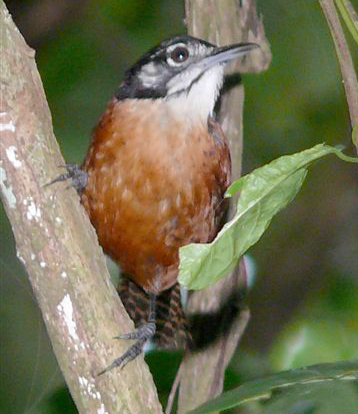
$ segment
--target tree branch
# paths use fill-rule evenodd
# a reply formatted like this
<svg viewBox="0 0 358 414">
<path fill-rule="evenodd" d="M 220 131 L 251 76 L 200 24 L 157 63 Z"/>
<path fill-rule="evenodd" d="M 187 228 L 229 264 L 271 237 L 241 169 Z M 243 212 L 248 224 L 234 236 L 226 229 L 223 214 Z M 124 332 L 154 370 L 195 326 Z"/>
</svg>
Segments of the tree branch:
<svg viewBox="0 0 358 414">
<path fill-rule="evenodd" d="M 352 129 L 358 124 L 358 82 L 356 73 L 354 69 L 352 58 L 348 47 L 338 15 L 333 0 L 319 0 L 320 4 L 325 16 L 333 39 L 338 60 L 340 67 L 348 105 Z M 358 153 L 358 142 L 355 143 Z"/>
<path fill-rule="evenodd" d="M 270 48 L 265 36 L 262 21 L 257 17 L 255 0 L 238 1 L 234 0 L 217 1 L 213 0 L 186 0 L 186 19 L 189 33 L 217 44 L 222 45 L 239 42 L 254 42 L 260 44 L 261 49 L 253 52 L 242 61 L 232 63 L 227 73 L 231 74 L 236 73 L 259 72 L 267 68 L 271 60 Z M 244 308 L 232 323 L 229 330 L 210 346 L 199 352 L 186 354 L 179 372 L 181 377 L 178 406 L 180 413 L 184 413 L 222 392 L 223 386 L 224 372 L 231 358 L 244 331 L 249 318 L 249 311 Z M 220 106 L 220 120 L 229 141 L 233 166 L 233 178 L 238 179 L 241 173 L 242 137 L 242 119 L 244 92 L 242 85 L 237 84 L 225 93 Z M 230 276 L 208 289 L 191 294 L 188 305 L 188 315 L 197 313 L 204 314 L 216 312 L 221 309 L 231 295 L 244 289 L 246 285 L 245 263 L 241 262 L 240 268 L 236 269 Z M 232 201 L 231 216 L 235 210 L 236 200 Z"/>
<path fill-rule="evenodd" d="M 63 186 L 43 188 L 44 184 L 60 174 L 56 166 L 65 165 L 53 134 L 50 114 L 34 59 L 34 51 L 27 46 L 12 20 L 2 0 L 0 1 L 1 53 L 0 152 L 0 183 L 3 202 L 15 235 L 18 257 L 25 266 L 39 305 L 58 361 L 77 407 L 80 413 L 162 413 L 151 375 L 142 358 L 138 358 L 122 371 L 114 370 L 107 374 L 99 377 L 95 375 L 128 348 L 127 342 L 112 339 L 117 333 L 131 331 L 133 327 L 109 278 L 103 255 L 99 248 L 96 235 L 73 189 L 65 190 Z"/>
</svg>

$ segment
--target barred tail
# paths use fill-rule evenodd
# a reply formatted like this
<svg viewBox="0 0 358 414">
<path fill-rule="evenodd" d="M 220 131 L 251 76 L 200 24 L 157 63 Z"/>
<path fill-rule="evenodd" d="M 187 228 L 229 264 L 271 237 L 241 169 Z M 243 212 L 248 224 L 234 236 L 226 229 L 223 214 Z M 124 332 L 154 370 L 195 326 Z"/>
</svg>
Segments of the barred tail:
<svg viewBox="0 0 358 414">
<path fill-rule="evenodd" d="M 157 297 L 156 304 L 156 333 L 153 340 L 160 349 L 175 349 L 187 347 L 191 339 L 181 302 L 180 287 L 177 282 L 173 287 L 163 292 Z M 147 322 L 148 320 L 150 304 L 149 303 L 149 295 L 128 278 L 123 277 L 118 288 L 118 292 L 123 303 L 128 313 L 137 327 Z"/>
</svg>

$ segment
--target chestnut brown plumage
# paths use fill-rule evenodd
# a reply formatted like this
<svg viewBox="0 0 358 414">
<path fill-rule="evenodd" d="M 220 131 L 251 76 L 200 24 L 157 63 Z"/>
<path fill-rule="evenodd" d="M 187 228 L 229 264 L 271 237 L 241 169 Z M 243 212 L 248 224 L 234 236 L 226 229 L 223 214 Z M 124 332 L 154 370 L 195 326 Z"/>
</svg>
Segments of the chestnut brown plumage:
<svg viewBox="0 0 358 414">
<path fill-rule="evenodd" d="M 83 167 L 88 175 L 88 183 L 82 194 L 82 202 L 97 232 L 99 241 L 104 250 L 121 268 L 125 274 L 146 292 L 158 295 L 177 284 L 179 254 L 179 247 L 192 242 L 209 242 L 215 235 L 224 210 L 223 195 L 230 181 L 230 157 L 227 145 L 219 125 L 210 120 L 208 125 L 203 123 L 194 127 L 188 123 L 181 124 L 174 116 L 169 120 L 164 103 L 146 100 L 138 102 L 113 100 L 94 132 L 93 141 Z M 130 309 L 127 304 L 127 309 L 134 320 L 142 324 L 146 320 L 149 307 L 143 312 L 140 306 Z M 177 334 L 182 335 L 180 329 L 183 325 L 175 320 L 175 315 L 170 315 L 174 318 L 170 322 L 176 329 L 172 330 L 172 345 L 166 335 L 165 347 L 175 347 Z M 129 298 L 122 294 L 125 304 L 129 302 Z M 176 315 L 182 319 L 182 312 Z"/>
</svg>

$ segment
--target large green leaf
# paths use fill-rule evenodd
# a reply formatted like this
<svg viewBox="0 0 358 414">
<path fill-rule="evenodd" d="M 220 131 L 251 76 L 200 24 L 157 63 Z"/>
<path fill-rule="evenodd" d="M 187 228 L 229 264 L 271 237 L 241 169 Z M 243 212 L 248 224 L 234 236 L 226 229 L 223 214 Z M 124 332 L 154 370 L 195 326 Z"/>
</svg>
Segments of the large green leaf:
<svg viewBox="0 0 358 414">
<path fill-rule="evenodd" d="M 358 360 L 352 361 L 345 361 L 334 363 L 315 365 L 295 370 L 285 371 L 260 379 L 247 382 L 235 389 L 231 390 L 191 411 L 187 414 L 207 414 L 231 408 L 247 402 L 270 397 L 274 391 L 283 390 L 291 386 L 314 384 L 335 380 L 358 380 Z"/>
<path fill-rule="evenodd" d="M 352 381 L 346 381 L 332 380 L 315 383 L 301 384 L 283 389 L 263 404 L 263 409 L 259 414 L 353 414 L 357 414 L 358 400 L 357 384 Z"/>
<path fill-rule="evenodd" d="M 352 158 L 344 156 L 339 149 L 328 146 L 324 144 L 319 144 L 312 148 L 295 154 L 281 157 L 241 178 L 233 183 L 227 190 L 226 196 L 231 197 L 240 191 L 240 196 L 235 217 L 223 227 L 213 242 L 209 244 L 191 244 L 180 248 L 179 282 L 187 288 L 197 290 L 202 289 L 216 282 L 227 275 L 230 271 L 234 269 L 239 259 L 253 244 L 257 242 L 269 224 L 274 215 L 284 208 L 295 197 L 303 182 L 307 172 L 307 167 L 314 161 L 328 154 L 334 154 L 347 161 L 356 161 Z"/>
</svg>

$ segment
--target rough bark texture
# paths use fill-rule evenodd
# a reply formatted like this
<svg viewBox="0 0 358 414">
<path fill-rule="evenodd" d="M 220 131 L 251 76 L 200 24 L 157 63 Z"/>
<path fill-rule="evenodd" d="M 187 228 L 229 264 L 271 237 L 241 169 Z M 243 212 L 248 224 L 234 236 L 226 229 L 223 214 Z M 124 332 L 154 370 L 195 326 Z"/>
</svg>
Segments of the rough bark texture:
<svg viewBox="0 0 358 414">
<path fill-rule="evenodd" d="M 98 245 L 96 236 L 74 190 L 65 190 L 66 184 L 43 188 L 43 185 L 61 173 L 57 166 L 64 164 L 52 130 L 51 117 L 34 59 L 34 51 L 27 46 L 8 13 L 4 4 L 0 0 L 1 54 L 0 151 L 0 181 L 2 198 L 15 235 L 18 257 L 25 266 L 39 305 L 58 361 L 77 407 L 80 413 L 162 413 L 151 375 L 141 356 L 122 371 L 114 370 L 100 377 L 95 375 L 127 349 L 128 342 L 111 339 L 119 333 L 131 331 L 133 327 L 110 281 L 103 256 Z"/>
<path fill-rule="evenodd" d="M 254 42 L 260 44 L 261 49 L 251 53 L 242 61 L 232 63 L 228 69 L 227 74 L 253 72 L 259 72 L 267 68 L 271 60 L 270 48 L 266 39 L 261 19 L 257 17 L 255 0 L 225 0 L 221 1 L 211 0 L 186 0 L 186 19 L 189 33 L 219 45 L 241 42 Z M 243 309 L 232 324 L 228 332 L 203 351 L 194 353 L 187 353 L 180 370 L 180 383 L 178 409 L 179 413 L 185 413 L 222 392 L 225 369 L 229 362 L 249 319 L 249 310 Z M 244 94 L 243 85 L 236 84 L 224 93 L 220 105 L 220 120 L 230 144 L 233 167 L 233 178 L 237 179 L 241 175 L 242 133 L 243 122 L 242 118 Z M 188 309 L 189 314 L 214 312 L 221 308 L 233 293 L 244 289 L 246 283 L 245 268 L 243 261 L 233 274 L 206 290 L 193 293 L 189 298 Z M 234 213 L 235 199 L 231 207 L 231 215 Z M 230 79 L 235 81 L 235 76 Z"/>
</svg>

